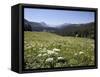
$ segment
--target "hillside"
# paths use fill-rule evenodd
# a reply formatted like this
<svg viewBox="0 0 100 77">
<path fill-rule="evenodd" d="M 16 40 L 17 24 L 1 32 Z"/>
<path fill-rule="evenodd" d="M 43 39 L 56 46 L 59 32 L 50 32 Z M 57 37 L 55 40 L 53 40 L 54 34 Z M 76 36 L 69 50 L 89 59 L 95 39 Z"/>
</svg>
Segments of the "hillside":
<svg viewBox="0 0 100 77">
<path fill-rule="evenodd" d="M 94 22 L 87 23 L 83 24 L 69 24 L 65 23 L 61 25 L 53 27 L 51 27 L 47 24 L 44 22 L 31 22 L 25 19 L 24 20 L 24 31 L 31 31 L 44 32 L 48 32 L 57 34 L 63 36 L 74 36 L 74 38 L 77 34 L 77 37 L 83 37 L 90 38 L 94 39 L 95 38 L 94 35 L 94 24 L 95 26 Z"/>
<path fill-rule="evenodd" d="M 25 63 L 24 61 L 25 69 L 45 68 L 49 68 L 60 67 L 66 67 L 83 66 L 87 66 L 94 65 L 94 41 L 95 40 L 86 38 L 72 37 L 67 37 L 69 36 L 64 37 L 59 35 L 53 34 L 55 33 L 41 32 L 36 32 L 24 31 L 24 57 Z"/>
</svg>

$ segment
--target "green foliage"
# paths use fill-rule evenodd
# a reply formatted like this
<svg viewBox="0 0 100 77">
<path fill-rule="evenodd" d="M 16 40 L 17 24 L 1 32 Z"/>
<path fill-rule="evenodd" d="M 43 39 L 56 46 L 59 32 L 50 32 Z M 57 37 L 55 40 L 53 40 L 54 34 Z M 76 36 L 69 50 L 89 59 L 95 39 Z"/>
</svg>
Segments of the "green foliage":
<svg viewBox="0 0 100 77">
<path fill-rule="evenodd" d="M 59 31 L 55 33 L 63 36 L 72 36 L 76 37 L 74 36 L 79 37 L 88 38 L 95 39 L 94 34 L 94 26 L 95 26 L 94 22 L 90 22 L 92 23 L 82 24 L 70 24 L 70 26 L 68 26 L 62 27 L 64 28 Z"/>
<path fill-rule="evenodd" d="M 24 62 L 25 60 L 24 64 L 24 68 L 26 69 L 30 69 L 45 68 L 63 67 L 67 67 L 80 66 L 87 66 L 94 65 L 94 41 L 95 40 L 86 38 L 72 37 L 63 37 L 52 33 L 44 32 L 32 32 L 24 31 Z"/>
</svg>

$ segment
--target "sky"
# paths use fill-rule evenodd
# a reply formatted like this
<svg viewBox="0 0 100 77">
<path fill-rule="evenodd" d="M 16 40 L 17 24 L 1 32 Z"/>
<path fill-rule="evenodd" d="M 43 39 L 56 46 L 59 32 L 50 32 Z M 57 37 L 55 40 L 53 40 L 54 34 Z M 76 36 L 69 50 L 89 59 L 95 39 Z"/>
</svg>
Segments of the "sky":
<svg viewBox="0 0 100 77">
<path fill-rule="evenodd" d="M 85 23 L 94 22 L 94 18 L 95 20 L 94 16 L 94 12 L 84 11 L 78 11 L 64 10 L 60 10 L 46 9 L 39 9 L 35 8 L 37 9 L 29 8 L 24 8 L 24 18 L 28 20 L 28 21 L 39 22 L 44 22 L 50 26 L 52 26 L 52 27 L 56 25 L 56 26 L 59 25 L 67 23 L 70 24 L 70 23 L 75 24 Z"/>
</svg>

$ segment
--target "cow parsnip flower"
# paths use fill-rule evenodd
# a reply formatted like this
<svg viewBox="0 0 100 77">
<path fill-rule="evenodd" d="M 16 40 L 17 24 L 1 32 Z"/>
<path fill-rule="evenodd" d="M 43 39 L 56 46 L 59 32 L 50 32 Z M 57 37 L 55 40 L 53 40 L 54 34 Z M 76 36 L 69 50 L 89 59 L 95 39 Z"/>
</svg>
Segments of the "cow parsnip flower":
<svg viewBox="0 0 100 77">
<path fill-rule="evenodd" d="M 42 54 L 39 54 L 38 57 L 42 56 Z"/>
<path fill-rule="evenodd" d="M 62 57 L 58 57 L 58 61 L 59 60 L 65 59 Z"/>
<path fill-rule="evenodd" d="M 77 56 L 79 54 L 76 53 L 73 55 Z"/>
<path fill-rule="evenodd" d="M 60 49 L 54 48 L 53 51 L 60 51 Z"/>
<path fill-rule="evenodd" d="M 55 52 L 51 50 L 47 50 L 47 53 L 50 54 L 54 54 Z"/>
<path fill-rule="evenodd" d="M 46 62 L 52 62 L 53 60 L 53 58 L 48 58 L 47 57 Z"/>
<path fill-rule="evenodd" d="M 79 54 L 84 54 L 84 52 L 80 51 Z"/>
</svg>

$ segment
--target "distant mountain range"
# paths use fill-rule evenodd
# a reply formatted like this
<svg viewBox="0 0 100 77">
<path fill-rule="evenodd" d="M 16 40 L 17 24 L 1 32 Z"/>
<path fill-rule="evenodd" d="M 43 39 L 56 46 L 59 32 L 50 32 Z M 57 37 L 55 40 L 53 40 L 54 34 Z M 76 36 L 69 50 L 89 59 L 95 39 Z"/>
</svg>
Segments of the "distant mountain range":
<svg viewBox="0 0 100 77">
<path fill-rule="evenodd" d="M 49 27 L 46 23 L 42 22 L 38 23 L 40 22 L 31 22 L 25 19 L 24 20 L 24 31 L 45 31 L 52 32 L 56 30 L 57 29 L 53 27 Z"/>
<path fill-rule="evenodd" d="M 84 24 L 69 24 L 65 23 L 61 25 L 60 24 L 57 28 L 57 26 L 55 27 L 51 27 L 47 24 L 44 22 L 31 22 L 25 19 L 24 20 L 24 31 L 36 31 L 40 32 L 43 31 L 48 32 L 55 33 L 59 35 L 66 36 L 76 36 L 76 35 L 80 37 L 85 37 L 94 38 L 94 22 L 92 22 Z"/>
</svg>

